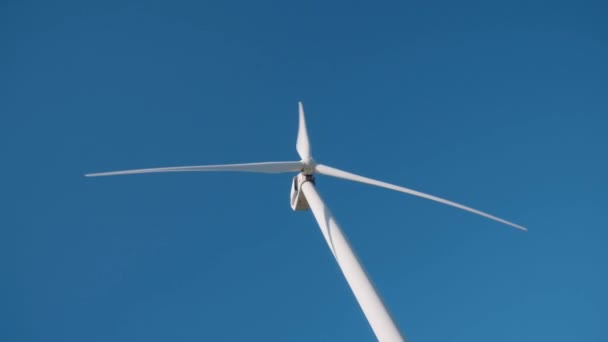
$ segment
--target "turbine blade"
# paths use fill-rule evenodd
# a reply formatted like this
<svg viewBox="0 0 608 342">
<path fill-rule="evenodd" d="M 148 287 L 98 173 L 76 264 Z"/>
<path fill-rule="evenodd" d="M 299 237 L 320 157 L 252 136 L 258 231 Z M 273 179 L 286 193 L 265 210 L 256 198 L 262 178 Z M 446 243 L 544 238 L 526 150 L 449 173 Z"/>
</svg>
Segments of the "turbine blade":
<svg viewBox="0 0 608 342">
<path fill-rule="evenodd" d="M 444 204 L 464 210 L 490 219 L 516 228 L 527 232 L 527 228 L 486 213 L 461 204 L 431 195 L 407 188 L 376 180 L 351 173 L 331 167 L 326 165 L 318 164 L 315 169 L 317 173 L 367 184 L 385 188 L 401 192 L 420 197 Z"/>
<path fill-rule="evenodd" d="M 174 172 L 221 171 L 251 172 L 260 173 L 275 173 L 298 172 L 302 169 L 303 165 L 300 161 L 295 161 L 291 162 L 264 162 L 256 163 L 236 164 L 214 165 L 193 166 L 171 167 L 155 168 L 128 170 L 97 173 L 85 174 L 86 177 L 108 176 L 134 174 L 151 173 Z"/>
<path fill-rule="evenodd" d="M 302 102 L 298 102 L 299 108 L 299 123 L 298 134 L 297 138 L 296 149 L 299 155 L 302 160 L 310 159 L 311 155 L 311 150 L 308 135 L 306 124 L 304 111 Z"/>
</svg>

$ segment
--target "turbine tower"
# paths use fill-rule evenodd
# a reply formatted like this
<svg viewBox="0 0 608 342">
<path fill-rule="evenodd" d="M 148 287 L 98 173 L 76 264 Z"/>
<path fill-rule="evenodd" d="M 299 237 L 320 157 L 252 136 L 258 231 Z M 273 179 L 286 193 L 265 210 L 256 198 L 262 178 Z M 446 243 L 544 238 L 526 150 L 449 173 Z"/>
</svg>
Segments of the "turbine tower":
<svg viewBox="0 0 608 342">
<path fill-rule="evenodd" d="M 327 243 L 372 329 L 379 341 L 405 341 L 405 337 L 398 327 L 379 295 L 333 215 L 318 193 L 315 184 L 315 174 L 330 176 L 390 189 L 455 207 L 525 231 L 525 227 L 458 203 L 414 190 L 354 174 L 322 164 L 316 163 L 312 156 L 304 112 L 302 103 L 299 101 L 299 126 L 296 147 L 301 161 L 271 162 L 261 162 L 241 164 L 210 165 L 154 168 L 107 172 L 87 174 L 86 177 L 108 176 L 149 173 L 178 172 L 226 171 L 264 173 L 278 173 L 297 172 L 293 179 L 290 196 L 291 206 L 294 211 L 305 210 L 311 210 Z"/>
</svg>

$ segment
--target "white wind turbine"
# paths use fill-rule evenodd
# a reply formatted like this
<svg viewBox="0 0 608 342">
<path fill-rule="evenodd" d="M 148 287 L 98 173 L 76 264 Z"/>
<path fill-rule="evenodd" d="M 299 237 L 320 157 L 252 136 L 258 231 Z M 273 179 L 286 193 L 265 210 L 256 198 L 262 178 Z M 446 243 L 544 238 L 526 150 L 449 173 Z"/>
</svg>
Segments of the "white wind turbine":
<svg viewBox="0 0 608 342">
<path fill-rule="evenodd" d="M 333 215 L 321 198 L 315 187 L 315 181 L 314 174 L 326 175 L 385 188 L 424 198 L 454 207 L 503 223 L 521 230 L 526 231 L 525 227 L 516 224 L 464 205 L 414 190 L 361 176 L 318 163 L 312 158 L 310 146 L 302 103 L 299 101 L 299 127 L 296 148 L 301 160 L 297 161 L 277 162 L 264 162 L 240 164 L 212 165 L 154 168 L 86 174 L 87 177 L 108 176 L 148 173 L 198 171 L 229 171 L 263 173 L 276 173 L 299 172 L 294 178 L 291 188 L 291 206 L 293 210 L 306 210 L 311 209 L 325 239 L 355 296 L 370 325 L 379 341 L 405 341 L 405 338 L 387 309 L 359 261 Z"/>
</svg>

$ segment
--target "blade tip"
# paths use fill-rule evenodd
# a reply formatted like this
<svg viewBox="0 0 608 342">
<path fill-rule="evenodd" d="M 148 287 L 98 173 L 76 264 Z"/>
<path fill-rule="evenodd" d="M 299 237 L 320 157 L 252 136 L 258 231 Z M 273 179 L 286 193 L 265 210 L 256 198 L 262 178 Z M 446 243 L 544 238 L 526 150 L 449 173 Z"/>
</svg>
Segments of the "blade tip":
<svg viewBox="0 0 608 342">
<path fill-rule="evenodd" d="M 528 232 L 528 228 L 525 227 L 520 225 L 514 224 L 512 224 L 510 225 L 517 229 L 525 232 Z"/>
<path fill-rule="evenodd" d="M 88 178 L 95 177 L 97 177 L 109 175 L 109 173 L 90 173 L 83 175 Z"/>
</svg>

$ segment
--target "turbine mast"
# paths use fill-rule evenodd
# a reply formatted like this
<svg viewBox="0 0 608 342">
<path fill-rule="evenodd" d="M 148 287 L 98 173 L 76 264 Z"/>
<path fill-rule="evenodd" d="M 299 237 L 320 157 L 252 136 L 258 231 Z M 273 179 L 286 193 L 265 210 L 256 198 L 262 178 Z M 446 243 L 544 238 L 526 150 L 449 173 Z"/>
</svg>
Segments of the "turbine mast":
<svg viewBox="0 0 608 342">
<path fill-rule="evenodd" d="M 379 295 L 358 259 L 332 213 L 322 200 L 313 183 L 305 180 L 300 186 L 307 200 L 324 237 L 368 321 L 378 340 L 384 342 L 404 342 L 405 338 L 398 328 Z"/>
</svg>

